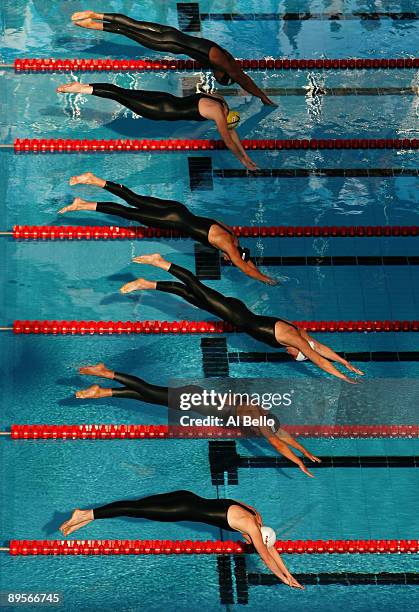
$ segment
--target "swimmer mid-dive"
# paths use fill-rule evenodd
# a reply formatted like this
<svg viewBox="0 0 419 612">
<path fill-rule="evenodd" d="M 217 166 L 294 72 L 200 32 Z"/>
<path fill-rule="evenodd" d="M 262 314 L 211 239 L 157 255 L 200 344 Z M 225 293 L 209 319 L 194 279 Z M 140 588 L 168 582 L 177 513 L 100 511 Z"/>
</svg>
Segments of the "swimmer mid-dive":
<svg viewBox="0 0 419 612">
<path fill-rule="evenodd" d="M 178 120 L 187 120 L 198 121 L 213 120 L 226 146 L 248 170 L 253 171 L 258 169 L 257 165 L 250 159 L 242 145 L 235 128 L 238 124 L 239 114 L 234 111 L 230 111 L 226 102 L 222 96 L 203 93 L 197 93 L 183 97 L 174 96 L 166 92 L 125 89 L 110 83 L 83 84 L 75 82 L 57 87 L 57 93 L 76 93 L 89 94 L 104 98 L 112 99 L 125 106 L 138 115 L 148 119 L 173 121 Z"/>
<path fill-rule="evenodd" d="M 207 39 L 186 34 L 173 27 L 142 21 L 138 21 L 121 14 L 111 13 L 99 13 L 89 10 L 72 14 L 72 21 L 78 26 L 90 29 L 105 31 L 123 35 L 152 50 L 168 53 L 187 55 L 200 63 L 203 67 L 212 69 L 215 79 L 223 86 L 229 85 L 235 82 L 252 95 L 258 97 L 266 105 L 275 105 L 268 97 L 241 68 L 239 64 L 230 53 L 212 41 Z"/>
<path fill-rule="evenodd" d="M 298 328 L 295 324 L 280 318 L 257 315 L 250 311 L 241 300 L 223 295 L 215 290 L 204 285 L 189 270 L 165 260 L 161 255 L 157 254 L 140 256 L 135 259 L 136 263 L 151 265 L 163 269 L 177 278 L 180 282 L 151 281 L 141 278 L 126 284 L 121 288 L 121 293 L 130 293 L 134 291 L 152 289 L 174 294 L 243 330 L 257 340 L 276 348 L 281 346 L 286 347 L 289 354 L 297 360 L 305 357 L 326 372 L 355 385 L 355 381 L 339 371 L 330 361 L 335 361 L 345 366 L 350 371 L 363 376 L 362 372 L 325 345 L 320 343 L 309 335 L 305 330 Z"/>
<path fill-rule="evenodd" d="M 222 251 L 225 259 L 237 267 L 248 276 L 255 279 L 271 285 L 278 284 L 275 280 L 260 272 L 250 258 L 250 251 L 240 246 L 239 241 L 230 227 L 213 219 L 195 215 L 189 211 L 187 207 L 177 201 L 160 199 L 154 197 L 138 195 L 123 185 L 101 179 L 90 173 L 86 173 L 79 176 L 75 176 L 70 179 L 70 185 L 84 184 L 98 186 L 123 199 L 134 208 L 130 208 L 114 202 L 88 202 L 77 197 L 72 204 L 63 208 L 58 212 L 63 213 L 84 210 L 95 211 L 116 216 L 135 221 L 147 226 L 173 230 L 188 234 L 193 239 L 207 246 L 213 247 Z"/>
<path fill-rule="evenodd" d="M 121 383 L 124 387 L 114 388 L 103 388 L 98 385 L 93 385 L 87 389 L 76 392 L 76 397 L 80 399 L 91 399 L 112 397 L 133 399 L 144 402 L 169 407 L 169 397 L 175 396 L 177 404 L 183 394 L 202 394 L 203 389 L 196 385 L 178 387 L 169 391 L 168 387 L 153 385 L 135 376 L 113 371 L 101 363 L 93 366 L 84 366 L 79 369 L 79 374 L 101 377 Z M 313 477 L 313 475 L 290 447 L 297 449 L 307 458 L 314 462 L 320 462 L 320 459 L 311 453 L 292 436 L 282 428 L 278 419 L 272 412 L 264 410 L 259 406 L 247 404 L 226 405 L 220 414 L 225 420 L 232 415 L 242 423 L 245 416 L 257 420 L 262 416 L 267 416 L 273 422 L 272 426 L 258 425 L 253 428 L 263 435 L 276 451 L 297 465 L 306 475 Z M 193 411 L 208 416 L 208 407 L 194 406 Z M 170 407 L 174 410 L 173 401 L 170 401 Z"/>
<path fill-rule="evenodd" d="M 185 490 L 180 490 L 132 500 L 118 501 L 93 509 L 83 510 L 77 509 L 73 511 L 71 518 L 63 523 L 60 528 L 64 536 L 68 536 L 94 520 L 114 518 L 124 516 L 141 519 L 145 519 L 163 522 L 173 522 L 184 521 L 202 523 L 230 531 L 239 531 L 247 543 L 253 545 L 265 565 L 284 583 L 294 588 L 303 588 L 288 570 L 274 546 L 276 536 L 271 528 L 263 526 L 260 514 L 252 507 L 239 501 L 231 499 L 207 499 Z"/>
</svg>

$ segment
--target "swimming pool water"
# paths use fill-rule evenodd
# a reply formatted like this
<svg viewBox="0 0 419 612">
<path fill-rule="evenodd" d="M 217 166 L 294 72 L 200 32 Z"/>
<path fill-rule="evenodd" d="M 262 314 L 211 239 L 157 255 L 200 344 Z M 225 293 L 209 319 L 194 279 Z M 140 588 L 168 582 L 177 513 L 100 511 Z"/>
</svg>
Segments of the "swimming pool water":
<svg viewBox="0 0 419 612">
<path fill-rule="evenodd" d="M 237 498 L 256 506 L 282 539 L 392 539 L 417 537 L 417 469 L 409 467 L 321 468 L 310 480 L 294 467 L 238 469 L 238 484 L 212 485 L 208 447 L 206 440 L 124 441 L 13 441 L 0 439 L 2 462 L 0 529 L 4 546 L 9 539 L 51 539 L 59 537 L 58 526 L 74 507 L 186 488 L 202 495 Z M 201 157 L 201 153 L 140 154 L 18 155 L 1 150 L 0 231 L 18 224 L 114 225 L 116 219 L 84 212 L 61 217 L 56 212 L 76 195 L 88 199 L 114 199 L 91 187 L 68 187 L 69 176 L 88 170 L 142 193 L 182 201 L 195 212 L 237 225 L 418 225 L 417 176 L 344 176 L 347 169 L 418 170 L 418 151 L 383 150 L 251 152 L 260 168 L 336 169 L 336 176 L 288 178 L 224 178 L 215 171 L 240 168 L 229 152 L 208 152 L 214 172 L 212 189 L 191 190 L 187 157 Z M 63 592 L 66 610 L 169 610 L 262 610 L 289 607 L 295 611 L 328 612 L 345 606 L 352 611 L 418 609 L 417 587 L 410 585 L 309 585 L 304 593 L 277 586 L 247 584 L 248 604 L 240 603 L 233 559 L 233 603 L 221 603 L 220 570 L 215 556 L 73 557 L 14 558 L 1 554 L 0 590 L 47 590 Z M 166 423 L 163 409 L 129 400 L 77 401 L 73 392 L 91 383 L 77 374 L 78 366 L 99 361 L 155 383 L 204 377 L 200 336 L 61 337 L 17 336 L 1 332 L 1 431 L 16 423 Z M 157 250 L 178 264 L 194 269 L 194 246 L 190 240 L 118 242 L 20 242 L 0 237 L 0 254 L 3 265 L 0 327 L 18 319 L 117 320 L 210 320 L 214 318 L 172 296 L 147 293 L 122 297 L 118 287 L 138 275 L 168 281 L 166 273 L 130 264 L 131 257 Z M 357 18 L 355 12 L 417 13 L 415 1 L 236 0 L 219 2 L 200 0 L 203 36 L 215 39 L 238 57 L 340 58 L 351 57 L 413 57 L 417 51 L 417 20 Z M 409 70 L 313 71 L 250 73 L 260 86 L 282 92 L 273 96 L 278 106 L 268 110 L 250 96 L 226 94 L 229 104 L 240 110 L 243 120 L 238 132 L 242 138 L 417 138 L 417 71 Z M 257 313 L 299 320 L 417 320 L 419 287 L 416 265 L 298 266 L 266 268 L 281 284 L 274 288 L 258 285 L 234 269 L 223 267 L 220 281 L 205 281 L 225 294 L 240 297 Z M 16 137 L 160 138 L 215 137 L 205 124 L 155 122 L 135 118 L 114 102 L 83 96 L 56 96 L 55 87 L 80 77 L 76 74 L 18 74 L 2 69 L 0 143 L 10 143 Z M 0 11 L 0 59 L 8 64 L 18 57 L 161 57 L 123 38 L 74 28 L 69 22 L 70 13 L 87 7 L 81 1 L 5 0 Z M 319 334 L 319 339 L 344 352 L 410 352 L 410 360 L 362 362 L 368 382 L 354 390 L 354 411 L 326 412 L 326 422 L 417 423 L 415 396 L 419 373 L 414 333 L 359 334 Z M 243 239 L 257 255 L 294 256 L 342 255 L 417 256 L 416 238 Z M 398 573 L 415 571 L 415 557 L 407 555 L 284 555 L 293 573 Z M 218 530 L 193 524 L 162 524 L 122 519 L 89 526 L 79 538 L 204 539 L 231 538 Z M 304 442 L 313 453 L 328 456 L 418 456 L 417 440 L 381 439 L 309 439 Z M 112 82 L 121 86 L 169 91 L 180 95 L 197 82 L 210 83 L 207 73 L 178 72 L 167 74 L 82 74 L 83 82 Z M 313 394 L 319 381 L 331 386 L 331 380 L 307 363 L 230 363 L 230 377 L 304 381 Z M 117 12 L 178 26 L 177 2 L 92 1 L 87 8 Z M 228 352 L 266 352 L 265 346 L 241 334 L 227 335 Z M 263 440 L 236 441 L 240 456 L 272 457 L 273 451 Z M 312 14 L 343 13 L 346 19 L 280 20 L 268 15 L 307 12 Z M 316 423 L 315 399 L 305 413 L 286 415 L 292 423 Z M 246 575 L 267 573 L 256 557 L 246 556 Z M 353 88 L 353 95 L 342 95 L 342 88 Z M 371 400 L 374 383 L 378 396 Z"/>
</svg>

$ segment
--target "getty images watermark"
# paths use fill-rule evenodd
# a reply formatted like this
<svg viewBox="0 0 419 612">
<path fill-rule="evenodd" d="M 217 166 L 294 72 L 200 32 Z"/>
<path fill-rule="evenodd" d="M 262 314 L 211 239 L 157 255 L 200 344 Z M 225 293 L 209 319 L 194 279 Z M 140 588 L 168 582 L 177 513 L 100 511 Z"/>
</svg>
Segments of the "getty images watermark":
<svg viewBox="0 0 419 612">
<path fill-rule="evenodd" d="M 174 384 L 169 388 L 169 425 L 175 425 L 183 427 L 200 427 L 251 428 L 267 427 L 274 429 L 278 424 L 278 411 L 289 408 L 293 404 L 294 389 L 278 384 L 278 380 L 274 381 L 257 379 L 219 379 L 210 382 L 205 379 L 189 384 Z"/>
<path fill-rule="evenodd" d="M 310 378 L 303 376 L 290 378 L 220 378 L 192 380 L 170 380 L 168 398 L 169 402 L 168 425 L 187 428 L 240 428 L 242 436 L 267 435 L 259 429 L 268 427 L 275 431 L 281 426 L 297 426 L 301 425 L 322 426 L 326 424 L 349 425 L 362 423 L 372 425 L 385 423 L 390 425 L 401 422 L 408 424 L 417 423 L 416 407 L 419 390 L 419 380 L 411 378 L 403 380 L 391 378 L 368 379 L 357 385 L 350 385 L 338 379 L 326 378 Z"/>
</svg>

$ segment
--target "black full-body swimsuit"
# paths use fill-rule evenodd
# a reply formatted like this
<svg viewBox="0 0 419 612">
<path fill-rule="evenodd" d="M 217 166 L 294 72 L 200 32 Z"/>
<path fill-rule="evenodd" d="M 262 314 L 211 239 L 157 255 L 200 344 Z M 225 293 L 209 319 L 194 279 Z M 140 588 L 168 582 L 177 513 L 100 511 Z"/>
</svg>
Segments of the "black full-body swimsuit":
<svg viewBox="0 0 419 612">
<path fill-rule="evenodd" d="M 257 340 L 276 348 L 280 346 L 275 337 L 275 323 L 280 320 L 298 330 L 297 326 L 286 320 L 279 318 L 257 315 L 250 311 L 241 300 L 223 295 L 217 291 L 204 285 L 189 270 L 172 263 L 168 272 L 179 279 L 181 283 L 170 281 L 159 281 L 156 286 L 157 290 L 178 295 L 190 303 L 215 315 L 241 329 Z"/>
<path fill-rule="evenodd" d="M 194 215 L 186 206 L 179 202 L 171 200 L 166 200 L 149 196 L 143 196 L 135 193 L 123 185 L 107 181 L 104 188 L 111 193 L 123 199 L 134 208 L 129 208 L 114 202 L 98 202 L 96 208 L 98 212 L 114 215 L 138 222 L 149 227 L 173 230 L 188 234 L 193 239 L 207 246 L 212 247 L 208 240 L 209 231 L 213 225 L 219 225 L 214 219 Z"/>
<path fill-rule="evenodd" d="M 228 525 L 227 514 L 230 506 L 237 505 L 254 515 L 255 512 L 243 504 L 232 499 L 207 499 L 185 490 L 180 490 L 172 492 L 150 496 L 137 500 L 118 501 L 93 509 L 94 520 L 126 516 L 164 522 L 189 521 L 203 523 L 231 531 L 237 531 Z"/>
<path fill-rule="evenodd" d="M 134 90 L 122 88 L 110 83 L 90 83 L 93 89 L 92 94 L 99 97 L 111 99 L 116 101 L 142 117 L 153 120 L 163 120 L 172 121 L 181 120 L 204 121 L 208 120 L 199 113 L 199 103 L 202 98 L 206 98 L 217 101 L 228 109 L 228 105 L 222 100 L 217 100 L 214 96 L 203 93 L 198 93 L 182 97 L 175 96 L 166 92 L 156 91 Z"/>
<path fill-rule="evenodd" d="M 161 52 L 187 55 L 198 62 L 204 67 L 214 68 L 209 56 L 211 49 L 215 47 L 222 51 L 220 69 L 225 71 L 227 67 L 223 67 L 222 62 L 225 55 L 225 61 L 234 60 L 230 53 L 212 41 L 207 39 L 186 34 L 173 27 L 144 21 L 138 21 L 121 14 L 110 13 L 104 14 L 103 31 L 121 34 L 150 49 Z M 217 79 L 222 85 L 227 85 L 233 82 L 226 72 L 222 77 Z"/>
</svg>

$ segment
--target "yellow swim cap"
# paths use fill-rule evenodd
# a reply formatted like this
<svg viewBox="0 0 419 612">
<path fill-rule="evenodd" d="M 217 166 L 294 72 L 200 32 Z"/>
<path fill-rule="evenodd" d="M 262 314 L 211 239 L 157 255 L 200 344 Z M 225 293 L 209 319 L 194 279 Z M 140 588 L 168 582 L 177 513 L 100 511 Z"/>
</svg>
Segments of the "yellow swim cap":
<svg viewBox="0 0 419 612">
<path fill-rule="evenodd" d="M 229 111 L 227 117 L 227 121 L 228 129 L 235 129 L 238 125 L 240 121 L 240 114 L 236 111 Z"/>
</svg>

